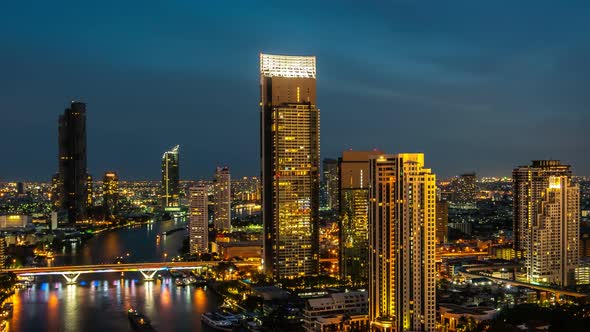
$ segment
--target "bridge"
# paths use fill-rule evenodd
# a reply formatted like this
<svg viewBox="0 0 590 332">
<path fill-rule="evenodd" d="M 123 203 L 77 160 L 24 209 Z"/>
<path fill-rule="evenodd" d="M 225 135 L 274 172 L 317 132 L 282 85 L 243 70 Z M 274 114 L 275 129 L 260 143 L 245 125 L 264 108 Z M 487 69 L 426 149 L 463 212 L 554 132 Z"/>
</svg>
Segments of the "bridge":
<svg viewBox="0 0 590 332">
<path fill-rule="evenodd" d="M 546 292 L 554 293 L 556 298 L 559 299 L 560 295 L 570 296 L 576 298 L 585 298 L 590 297 L 590 294 L 582 293 L 561 288 L 518 281 L 490 276 L 479 273 L 486 270 L 502 268 L 507 269 L 521 267 L 517 264 L 507 264 L 505 265 L 496 265 L 465 267 L 460 269 L 459 272 L 463 276 L 471 278 L 485 278 L 500 284 L 505 284 L 513 286 L 519 286 Z"/>
<path fill-rule="evenodd" d="M 164 270 L 186 270 L 201 269 L 205 267 L 210 267 L 218 265 L 222 261 L 199 261 L 195 262 L 166 262 L 144 263 L 108 264 L 86 265 L 65 266 L 21 268 L 9 269 L 3 271 L 12 272 L 19 276 L 25 277 L 32 276 L 62 275 L 68 284 L 74 284 L 81 274 L 121 272 L 140 272 L 146 281 L 152 281 L 157 271 Z M 233 264 L 237 267 L 254 267 L 259 265 L 259 263 L 251 262 L 227 262 Z"/>
</svg>

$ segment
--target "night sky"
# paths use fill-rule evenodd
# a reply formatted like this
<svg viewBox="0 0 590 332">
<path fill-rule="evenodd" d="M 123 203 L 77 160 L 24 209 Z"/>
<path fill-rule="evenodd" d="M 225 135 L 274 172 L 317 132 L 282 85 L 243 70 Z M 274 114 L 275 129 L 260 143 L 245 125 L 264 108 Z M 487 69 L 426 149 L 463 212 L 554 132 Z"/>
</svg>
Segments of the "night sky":
<svg viewBox="0 0 590 332">
<path fill-rule="evenodd" d="M 259 89 L 258 60 L 259 52 L 317 56 L 318 84 L 318 105 L 321 110 L 321 157 L 337 157 L 343 149 L 380 149 L 390 152 L 425 152 L 427 165 L 442 178 L 473 170 L 482 175 L 509 175 L 512 169 L 533 159 L 556 158 L 573 165 L 575 174 L 590 176 L 590 5 L 583 1 L 518 1 L 290 1 L 279 6 L 278 1 L 21 1 L 4 2 L 0 9 L 0 121 L 1 143 L 0 180 L 48 180 L 57 169 L 57 119 L 72 99 L 87 102 L 89 172 L 99 179 L 105 170 L 116 170 L 122 179 L 159 179 L 162 152 L 177 144 L 181 144 L 181 179 L 211 178 L 216 165 L 229 165 L 234 176 L 259 175 Z"/>
</svg>

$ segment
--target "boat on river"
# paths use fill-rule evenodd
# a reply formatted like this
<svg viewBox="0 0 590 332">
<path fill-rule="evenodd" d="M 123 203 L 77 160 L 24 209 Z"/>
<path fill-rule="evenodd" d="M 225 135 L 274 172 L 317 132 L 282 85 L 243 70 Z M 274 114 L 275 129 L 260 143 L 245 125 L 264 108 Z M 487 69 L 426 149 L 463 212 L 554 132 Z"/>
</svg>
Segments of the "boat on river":
<svg viewBox="0 0 590 332">
<path fill-rule="evenodd" d="M 137 331 L 155 331 L 151 325 L 150 321 L 147 317 L 136 310 L 132 308 L 127 311 L 129 320 L 133 328 Z"/>
</svg>

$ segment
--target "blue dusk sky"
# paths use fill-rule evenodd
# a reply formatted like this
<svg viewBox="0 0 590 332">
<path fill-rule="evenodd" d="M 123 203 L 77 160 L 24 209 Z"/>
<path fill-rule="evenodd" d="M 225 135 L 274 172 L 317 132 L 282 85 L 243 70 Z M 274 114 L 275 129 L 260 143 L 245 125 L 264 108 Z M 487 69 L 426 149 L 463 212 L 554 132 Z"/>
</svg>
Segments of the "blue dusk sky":
<svg viewBox="0 0 590 332">
<path fill-rule="evenodd" d="M 89 172 L 99 179 L 106 170 L 118 171 L 121 179 L 159 179 L 162 151 L 180 143 L 182 179 L 211 178 L 216 165 L 229 165 L 234 176 L 259 175 L 259 94 L 258 53 L 317 55 L 318 105 L 321 110 L 321 157 L 338 157 L 343 149 L 379 149 L 389 152 L 425 152 L 427 165 L 442 178 L 473 170 L 480 175 L 509 175 L 512 169 L 533 159 L 559 159 L 573 166 L 575 174 L 590 176 L 590 7 L 586 1 L 294 1 L 21 1 L 3 2 L 0 11 L 0 121 L 1 145 L 0 180 L 49 180 L 57 168 L 57 119 L 72 99 L 87 102 L 88 154 Z"/>
</svg>

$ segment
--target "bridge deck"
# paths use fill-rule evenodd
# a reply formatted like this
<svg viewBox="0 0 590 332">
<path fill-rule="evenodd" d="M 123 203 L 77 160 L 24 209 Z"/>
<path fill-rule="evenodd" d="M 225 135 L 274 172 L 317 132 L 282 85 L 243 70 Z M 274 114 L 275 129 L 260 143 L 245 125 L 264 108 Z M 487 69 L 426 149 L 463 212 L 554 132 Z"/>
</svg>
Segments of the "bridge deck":
<svg viewBox="0 0 590 332">
<path fill-rule="evenodd" d="M 201 267 L 205 267 L 214 266 L 220 263 L 219 261 L 200 261 L 198 262 L 167 262 L 145 263 L 106 264 L 88 265 L 65 266 L 45 267 L 7 269 L 4 271 L 9 271 L 21 276 L 31 276 L 50 275 L 70 273 L 79 273 L 83 274 L 88 273 L 125 272 L 136 271 L 152 271 L 170 269 L 193 269 Z M 249 266 L 257 266 L 259 263 L 249 262 L 232 262 L 236 267 Z"/>
</svg>

